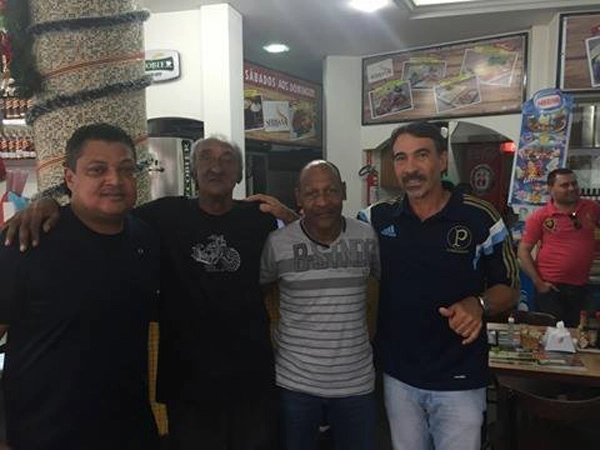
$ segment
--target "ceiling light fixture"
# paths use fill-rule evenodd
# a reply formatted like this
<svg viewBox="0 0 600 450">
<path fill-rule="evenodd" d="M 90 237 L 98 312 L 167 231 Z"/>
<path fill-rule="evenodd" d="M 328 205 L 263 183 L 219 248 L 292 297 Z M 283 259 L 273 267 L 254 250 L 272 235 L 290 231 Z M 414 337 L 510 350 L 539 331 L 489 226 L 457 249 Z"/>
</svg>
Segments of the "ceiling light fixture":
<svg viewBox="0 0 600 450">
<path fill-rule="evenodd" d="M 363 12 L 371 13 L 376 11 L 384 7 L 389 5 L 389 0 L 353 0 L 348 4 L 353 8 Z"/>
<path fill-rule="evenodd" d="M 573 0 L 393 0 L 398 4 L 405 4 L 411 11 L 410 19 L 423 19 L 463 15 L 474 14 L 483 14 L 499 12 L 522 11 L 528 10 L 570 7 L 575 3 Z M 592 5 L 597 6 L 599 0 L 577 0 L 577 6 L 580 7 L 587 5 Z"/>
<path fill-rule="evenodd" d="M 473 1 L 475 0 L 411 0 L 414 5 L 418 7 L 420 6 L 437 5 L 455 3 L 461 3 Z"/>
<path fill-rule="evenodd" d="M 275 53 L 273 54 L 289 52 L 290 48 L 287 45 L 280 43 L 273 43 L 263 46 L 263 49 L 269 53 Z"/>
</svg>

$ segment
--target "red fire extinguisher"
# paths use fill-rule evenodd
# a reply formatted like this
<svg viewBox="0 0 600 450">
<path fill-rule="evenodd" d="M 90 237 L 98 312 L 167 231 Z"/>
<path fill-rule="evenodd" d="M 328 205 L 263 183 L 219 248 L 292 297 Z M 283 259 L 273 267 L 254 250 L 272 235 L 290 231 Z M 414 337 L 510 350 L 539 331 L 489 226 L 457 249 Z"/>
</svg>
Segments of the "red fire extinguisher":
<svg viewBox="0 0 600 450">
<path fill-rule="evenodd" d="M 367 206 L 372 204 L 378 201 L 379 197 L 379 188 L 378 173 L 373 163 L 373 154 L 371 149 L 366 152 L 366 165 L 361 168 L 359 172 L 359 176 L 365 177 L 367 193 Z"/>
</svg>

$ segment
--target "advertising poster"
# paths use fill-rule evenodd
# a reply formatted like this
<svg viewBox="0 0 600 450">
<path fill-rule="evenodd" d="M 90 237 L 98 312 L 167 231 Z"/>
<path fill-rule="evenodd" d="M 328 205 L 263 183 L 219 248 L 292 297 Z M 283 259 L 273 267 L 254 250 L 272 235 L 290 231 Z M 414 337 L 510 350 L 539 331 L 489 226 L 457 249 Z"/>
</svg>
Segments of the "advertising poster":
<svg viewBox="0 0 600 450">
<path fill-rule="evenodd" d="M 518 113 L 524 100 L 528 33 L 520 33 L 402 51 L 394 53 L 363 58 L 363 104 L 362 125 L 390 123 L 423 119 L 435 119 L 496 114 Z"/>
<path fill-rule="evenodd" d="M 564 91 L 572 92 L 579 91 L 591 91 L 600 90 L 600 11 L 583 13 L 565 14 L 560 15 L 560 35 L 559 50 L 560 62 L 558 72 L 558 87 Z"/>
<path fill-rule="evenodd" d="M 411 88 L 416 90 L 421 89 L 433 89 L 439 82 L 445 78 L 446 68 L 446 63 L 447 62 L 430 58 L 415 58 L 403 63 L 402 79 L 410 82 Z"/>
<path fill-rule="evenodd" d="M 262 141 L 284 144 L 289 144 L 318 147 L 322 146 L 321 128 L 322 114 L 321 107 L 322 89 L 320 85 L 286 75 L 245 61 L 244 66 L 244 109 L 245 131 L 246 138 Z M 379 79 L 385 75 L 385 63 L 372 75 Z"/>
<path fill-rule="evenodd" d="M 461 71 L 462 74 L 472 74 L 477 76 L 481 84 L 509 87 L 511 84 L 517 62 L 519 56 L 518 52 L 513 51 L 509 51 L 501 47 L 490 45 L 483 45 L 466 50 Z"/>
<path fill-rule="evenodd" d="M 549 198 L 546 181 L 548 173 L 560 167 L 565 167 L 571 124 L 571 115 L 573 104 L 573 97 L 556 89 L 546 89 L 538 92 L 527 102 L 523 106 L 521 132 L 518 149 L 515 155 L 508 203 L 520 217 L 525 217 L 531 210 L 548 202 Z"/>
<path fill-rule="evenodd" d="M 460 76 L 446 79 L 440 82 L 435 88 L 435 100 L 437 113 L 440 114 L 456 109 L 474 105 L 481 103 L 481 94 L 479 78 L 474 75 L 462 75 Z"/>
<path fill-rule="evenodd" d="M 413 106 L 412 101 L 410 83 L 403 80 L 392 80 L 385 83 L 369 93 L 369 99 L 371 106 L 372 118 L 376 118 L 388 116 L 407 109 L 412 109 Z"/>
<path fill-rule="evenodd" d="M 595 88 L 600 87 L 600 36 L 590 38 L 586 39 L 586 43 L 587 57 L 590 75 L 591 85 Z"/>
</svg>

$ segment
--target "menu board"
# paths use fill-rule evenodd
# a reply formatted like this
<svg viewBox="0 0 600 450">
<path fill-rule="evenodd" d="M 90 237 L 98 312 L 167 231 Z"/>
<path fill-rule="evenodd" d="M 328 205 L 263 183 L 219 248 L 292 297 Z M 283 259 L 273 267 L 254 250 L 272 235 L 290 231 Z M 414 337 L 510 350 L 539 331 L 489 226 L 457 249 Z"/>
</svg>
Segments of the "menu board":
<svg viewBox="0 0 600 450">
<path fill-rule="evenodd" d="M 520 107 L 524 100 L 527 51 L 527 32 L 497 37 L 443 45 L 363 58 L 363 125 L 390 123 L 420 119 L 434 119 L 520 112 Z"/>
<path fill-rule="evenodd" d="M 560 60 L 558 76 L 558 86 L 564 91 L 591 91 L 600 90 L 600 12 L 593 13 L 565 14 L 560 16 L 560 41 L 559 48 Z"/>
<path fill-rule="evenodd" d="M 322 147 L 321 119 L 322 115 L 321 107 L 322 89 L 320 85 L 303 80 L 250 63 L 244 62 L 244 105 L 245 133 L 246 139 L 251 139 L 275 143 L 317 147 Z"/>
</svg>

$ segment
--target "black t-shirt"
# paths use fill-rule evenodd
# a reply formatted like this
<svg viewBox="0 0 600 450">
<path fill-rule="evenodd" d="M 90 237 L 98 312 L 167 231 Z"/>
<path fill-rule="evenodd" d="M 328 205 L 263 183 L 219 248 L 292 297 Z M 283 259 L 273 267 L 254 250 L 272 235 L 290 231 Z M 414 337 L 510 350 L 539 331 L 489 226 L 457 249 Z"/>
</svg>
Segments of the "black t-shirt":
<svg viewBox="0 0 600 450">
<path fill-rule="evenodd" d="M 158 239 L 152 229 L 138 219 L 128 216 L 123 232 L 116 235 L 100 235 L 87 228 L 68 207 L 63 207 L 59 224 L 51 233 L 42 236 L 41 246 L 20 254 L 17 245 L 0 248 L 0 323 L 10 324 L 3 384 L 5 392 L 8 440 L 15 450 L 126 449 L 153 448 L 157 435 L 148 399 L 147 366 L 147 350 L 148 324 L 152 305 L 157 299 L 159 270 Z"/>
<path fill-rule="evenodd" d="M 200 401 L 207 398 L 234 399 L 240 396 L 259 395 L 265 389 L 273 386 L 274 378 L 272 347 L 269 334 L 269 322 L 259 283 L 260 255 L 268 234 L 276 227 L 275 218 L 259 210 L 258 204 L 236 201 L 232 210 L 222 216 L 213 216 L 201 210 L 196 199 L 169 197 L 151 202 L 136 209 L 135 213 L 158 230 L 161 238 L 161 295 L 159 304 L 160 336 L 158 383 L 158 398 L 163 401 L 179 400 Z"/>
</svg>

